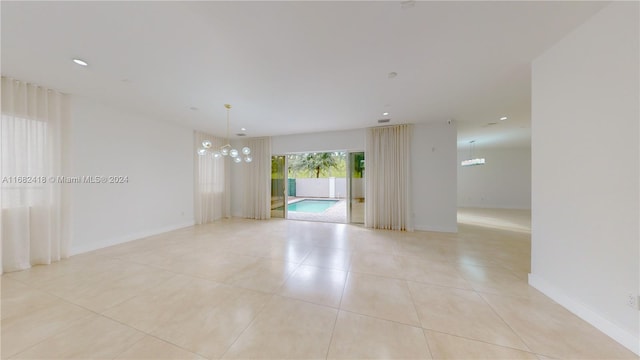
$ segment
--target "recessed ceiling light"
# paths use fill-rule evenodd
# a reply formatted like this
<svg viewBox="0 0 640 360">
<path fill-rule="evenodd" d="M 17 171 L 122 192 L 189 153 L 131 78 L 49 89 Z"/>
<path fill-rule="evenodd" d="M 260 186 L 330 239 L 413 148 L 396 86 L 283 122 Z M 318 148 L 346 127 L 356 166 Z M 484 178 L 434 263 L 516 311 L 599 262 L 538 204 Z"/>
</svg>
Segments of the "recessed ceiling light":
<svg viewBox="0 0 640 360">
<path fill-rule="evenodd" d="M 242 127 L 244 128 L 239 129 L 242 131 L 246 131 L 246 128 Z"/>
<path fill-rule="evenodd" d="M 197 111 L 200 110 L 196 107 L 193 106 L 189 108 L 189 109 L 193 111 Z"/>
<path fill-rule="evenodd" d="M 397 72 L 392 72 L 388 73 L 388 78 L 394 78 L 398 75 Z"/>
<path fill-rule="evenodd" d="M 75 63 L 82 66 L 88 66 L 88 63 L 80 59 L 76 58 L 74 58 L 73 61 Z"/>
<path fill-rule="evenodd" d="M 381 115 L 386 116 L 390 115 L 389 114 L 389 112 L 385 112 Z"/>
<path fill-rule="evenodd" d="M 505 116 L 503 117 L 501 117 L 500 120 L 502 121 L 507 120 L 507 117 Z"/>
</svg>

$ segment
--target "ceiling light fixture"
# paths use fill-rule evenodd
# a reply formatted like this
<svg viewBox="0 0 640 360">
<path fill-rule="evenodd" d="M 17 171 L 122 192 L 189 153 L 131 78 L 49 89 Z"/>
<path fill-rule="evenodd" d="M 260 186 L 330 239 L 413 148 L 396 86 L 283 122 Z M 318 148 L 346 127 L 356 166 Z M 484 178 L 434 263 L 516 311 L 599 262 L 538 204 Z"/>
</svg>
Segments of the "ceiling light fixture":
<svg viewBox="0 0 640 360">
<path fill-rule="evenodd" d="M 470 143 L 469 158 L 466 160 L 461 161 L 461 166 L 465 167 L 467 166 L 484 165 L 485 163 L 485 158 L 474 158 L 473 154 L 474 152 L 475 144 L 475 140 L 471 140 Z"/>
<path fill-rule="evenodd" d="M 386 116 L 390 115 L 389 114 L 389 112 L 385 112 L 381 115 Z"/>
<path fill-rule="evenodd" d="M 242 127 L 244 128 L 239 129 L 242 131 L 246 131 L 246 128 Z"/>
<path fill-rule="evenodd" d="M 227 123 L 226 140 L 227 144 L 222 146 L 218 150 L 212 151 L 210 150 L 213 144 L 210 140 L 205 140 L 201 143 L 202 147 L 198 149 L 197 153 L 201 156 L 205 156 L 211 154 L 215 158 L 220 158 L 224 156 L 230 156 L 235 163 L 241 163 L 243 159 L 242 157 L 244 154 L 244 161 L 248 163 L 252 162 L 251 152 L 250 148 L 245 146 L 241 149 L 241 153 L 229 144 L 229 116 L 231 105 L 226 103 L 224 106 L 227 111 Z"/>
<path fill-rule="evenodd" d="M 88 66 L 88 63 L 80 59 L 76 58 L 74 58 L 73 61 L 75 63 L 82 66 Z"/>
<path fill-rule="evenodd" d="M 507 118 L 508 117 L 504 116 L 499 119 L 502 121 L 507 120 Z"/>
<path fill-rule="evenodd" d="M 414 0 L 409 0 L 405 1 L 401 1 L 401 8 L 404 9 L 411 8 L 415 6 L 416 1 Z"/>
</svg>

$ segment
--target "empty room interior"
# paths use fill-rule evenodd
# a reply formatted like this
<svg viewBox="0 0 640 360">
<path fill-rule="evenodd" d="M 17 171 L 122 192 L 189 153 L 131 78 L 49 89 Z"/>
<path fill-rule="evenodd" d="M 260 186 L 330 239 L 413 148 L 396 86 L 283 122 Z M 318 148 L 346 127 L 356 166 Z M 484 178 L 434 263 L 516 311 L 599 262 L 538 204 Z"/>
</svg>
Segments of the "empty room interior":
<svg viewBox="0 0 640 360">
<path fill-rule="evenodd" d="M 255 1 L 1 1 L 0 224 L 1 301 L 0 358 L 9 359 L 639 359 L 640 350 L 640 4 L 635 1 Z"/>
</svg>

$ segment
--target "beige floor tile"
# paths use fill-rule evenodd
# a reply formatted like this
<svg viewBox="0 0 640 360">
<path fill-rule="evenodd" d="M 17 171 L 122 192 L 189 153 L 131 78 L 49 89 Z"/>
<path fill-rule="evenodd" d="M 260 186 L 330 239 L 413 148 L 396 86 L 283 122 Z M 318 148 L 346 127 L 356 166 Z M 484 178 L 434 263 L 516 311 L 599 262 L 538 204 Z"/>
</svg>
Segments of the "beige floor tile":
<svg viewBox="0 0 640 360">
<path fill-rule="evenodd" d="M 316 247 L 307 256 L 303 263 L 304 265 L 308 265 L 346 271 L 349 270 L 351 259 L 351 252 L 340 249 L 321 247 Z"/>
<path fill-rule="evenodd" d="M 198 251 L 178 258 L 161 268 L 172 272 L 191 276 L 202 277 L 218 281 L 223 281 L 233 275 L 240 272 L 260 260 L 261 258 L 222 252 L 208 252 Z"/>
<path fill-rule="evenodd" d="M 185 350 L 166 342 L 150 336 L 147 336 L 119 355 L 115 360 L 127 360 L 162 359 L 185 360 L 193 360 L 206 359 L 198 355 Z"/>
<path fill-rule="evenodd" d="M 346 284 L 341 305 L 341 309 L 362 314 L 415 326 L 419 326 L 420 324 L 406 281 L 370 275 L 353 273 L 349 273 Z"/>
<path fill-rule="evenodd" d="M 494 344 L 525 350 L 529 350 L 520 339 L 476 292 L 467 290 L 427 285 L 410 281 L 409 285 L 421 323 L 423 328 L 482 341 Z"/>
<path fill-rule="evenodd" d="M 339 307 L 346 280 L 347 272 L 343 271 L 304 265 L 300 265 L 292 275 L 279 290 L 279 295 L 333 307 Z"/>
<path fill-rule="evenodd" d="M 216 303 L 194 305 L 184 308 L 182 312 L 176 314 L 169 320 L 153 331 L 153 335 L 157 337 L 209 358 L 220 358 L 256 316 L 260 312 L 270 299 L 270 295 L 250 290 L 230 287 L 218 287 L 219 293 L 210 295 L 225 299 Z"/>
<path fill-rule="evenodd" d="M 60 300 L 56 297 L 30 287 L 17 281 L 2 277 L 1 280 L 1 292 L 0 296 L 1 306 L 1 317 L 3 321 L 9 319 L 27 315 L 41 309 L 54 305 L 54 304 Z"/>
<path fill-rule="evenodd" d="M 150 332 L 184 311 L 191 303 L 200 300 L 191 298 L 187 295 L 197 292 L 193 289 L 200 284 L 200 289 L 208 287 L 215 288 L 218 284 L 205 280 L 197 279 L 182 275 L 176 275 L 158 286 L 145 290 L 138 295 L 103 312 L 104 315 L 123 323 L 145 332 Z"/>
<path fill-rule="evenodd" d="M 489 221 L 459 224 L 459 233 L 380 231 L 352 225 L 279 220 L 265 221 L 230 219 L 189 227 L 76 256 L 46 266 L 5 274 L 1 276 L 2 356 L 41 357 L 40 351 L 51 357 L 72 357 L 189 358 L 198 355 L 215 359 L 228 351 L 227 357 L 322 358 L 328 354 L 333 325 L 336 329 L 330 355 L 337 357 L 422 357 L 414 335 L 417 325 L 439 329 L 424 332 L 436 357 L 471 358 L 530 358 L 533 352 L 539 359 L 592 358 L 634 358 L 633 354 L 526 284 L 530 270 L 531 243 L 529 229 L 503 229 L 495 220 L 521 224 L 528 216 L 511 218 L 511 211 L 490 212 Z M 495 317 L 504 321 L 522 343 L 516 341 Z M 101 312 L 105 319 L 70 301 Z M 138 333 L 127 326 L 163 337 Z M 338 307 L 342 308 L 339 321 L 335 323 Z M 275 295 L 250 289 L 260 289 L 281 294 Z M 527 344 L 529 352 L 517 350 Z M 486 307 L 473 294 L 483 297 Z M 355 331 L 366 336 L 353 337 Z"/>
<path fill-rule="evenodd" d="M 365 232 L 357 233 L 353 241 L 352 251 L 355 253 L 369 253 L 392 254 L 396 244 L 395 240 L 393 238 L 385 236 L 375 236 L 376 232 L 370 230 Z"/>
<path fill-rule="evenodd" d="M 241 271 L 232 275 L 224 280 L 225 283 L 240 287 L 266 292 L 274 292 L 284 283 L 299 265 L 294 263 L 283 262 L 278 260 L 261 259 L 245 268 Z"/>
<path fill-rule="evenodd" d="M 340 310 L 328 355 L 329 359 L 431 359 L 422 329 L 405 325 L 390 321 L 377 319 Z"/>
<path fill-rule="evenodd" d="M 337 313 L 337 310 L 296 300 L 275 296 L 271 301 L 244 332 L 240 336 L 224 356 L 224 358 L 248 358 L 297 359 L 324 358 L 327 353 Z"/>
<path fill-rule="evenodd" d="M 383 276 L 393 278 L 400 279 L 404 278 L 401 260 L 397 257 L 390 254 L 370 253 L 357 253 L 352 256 L 350 271 L 360 273 Z"/>
<path fill-rule="evenodd" d="M 471 289 L 471 285 L 464 279 L 460 273 L 456 264 L 450 262 L 434 261 L 429 261 L 418 257 L 408 256 L 398 257 L 401 266 L 404 279 L 418 282 L 458 288 L 465 289 Z"/>
<path fill-rule="evenodd" d="M 98 359 L 113 358 L 127 349 L 143 338 L 144 334 L 136 330 L 101 316 L 95 315 L 85 318 L 53 336 L 21 353 L 16 355 L 14 359 Z"/>
<path fill-rule="evenodd" d="M 56 334 L 74 324 L 78 321 L 93 314 L 89 311 L 62 300 L 58 300 L 48 304 L 44 307 L 16 316 L 7 318 L 2 320 L 1 331 L 1 342 L 2 356 L 6 358 L 26 349 Z"/>
<path fill-rule="evenodd" d="M 141 268 L 134 274 L 116 279 L 107 279 L 97 282 L 89 280 L 86 285 L 78 289 L 78 291 L 63 292 L 58 290 L 52 291 L 58 296 L 78 305 L 97 312 L 101 312 L 107 309 L 125 301 L 139 294 L 148 288 L 154 287 L 176 275 L 174 273 L 148 267 Z"/>
<path fill-rule="evenodd" d="M 501 359 L 515 360 L 522 359 L 538 359 L 535 355 L 531 353 L 509 348 L 468 339 L 427 330 L 425 330 L 425 335 L 428 342 L 431 353 L 434 359 L 484 359 L 488 360 Z"/>
<path fill-rule="evenodd" d="M 394 248 L 394 254 L 401 256 L 415 256 L 420 257 L 426 260 L 443 261 L 455 261 L 456 257 L 455 245 L 446 243 L 436 242 L 426 238 L 404 238 L 402 239 L 398 239 Z"/>
<path fill-rule="evenodd" d="M 3 274 L 3 278 L 18 280 L 19 281 L 35 287 L 43 285 L 47 285 L 52 281 L 66 275 L 75 275 L 79 277 L 104 274 L 109 272 L 117 267 L 121 261 L 93 253 L 76 256 L 53 263 L 49 265 L 38 265 L 26 270 Z"/>
<path fill-rule="evenodd" d="M 162 247 L 141 252 L 140 251 L 124 254 L 118 257 L 119 259 L 131 262 L 142 264 L 162 267 L 163 266 L 167 266 L 175 259 L 181 256 L 196 252 L 196 247 L 192 246 L 186 246 L 183 244 L 177 244 Z"/>
<path fill-rule="evenodd" d="M 496 311 L 523 340 L 534 353 L 565 359 L 638 359 L 635 355 L 587 323 L 559 305 L 541 295 L 529 298 L 503 296 L 486 294 L 481 294 Z"/>
<path fill-rule="evenodd" d="M 299 244 L 295 242 L 282 240 L 272 241 L 266 244 L 260 245 L 248 253 L 248 255 L 258 256 L 298 264 L 303 262 L 308 255 L 313 249 L 313 247 Z"/>
<path fill-rule="evenodd" d="M 496 266 L 480 266 L 464 264 L 460 264 L 459 267 L 461 275 L 468 281 L 472 288 L 480 292 L 497 294 L 514 296 L 527 297 L 535 296 L 539 293 L 535 289 L 529 286 L 527 280 L 517 277 L 510 271 L 504 268 Z"/>
</svg>

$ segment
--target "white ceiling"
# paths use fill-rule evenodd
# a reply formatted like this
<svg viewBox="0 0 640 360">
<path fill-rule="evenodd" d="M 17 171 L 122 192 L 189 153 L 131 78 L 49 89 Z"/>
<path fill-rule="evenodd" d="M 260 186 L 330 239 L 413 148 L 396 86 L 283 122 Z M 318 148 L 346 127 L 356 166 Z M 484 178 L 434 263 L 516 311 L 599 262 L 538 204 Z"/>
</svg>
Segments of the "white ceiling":
<svg viewBox="0 0 640 360">
<path fill-rule="evenodd" d="M 527 146 L 530 142 L 530 61 L 604 6 L 601 2 L 418 2 L 408 8 L 396 2 L 1 2 L 2 74 L 87 97 L 145 115 L 222 135 L 226 132 L 224 103 L 232 103 L 231 124 L 233 134 L 246 126 L 248 136 L 275 135 L 347 129 L 374 126 L 387 110 L 393 123 L 417 123 L 456 120 L 459 131 L 459 147 L 477 139 L 476 146 Z M 70 61 L 76 56 L 90 62 L 85 69 Z M 397 78 L 389 79 L 388 72 L 398 72 Z M 498 118 L 504 115 L 510 118 L 502 123 Z"/>
</svg>

